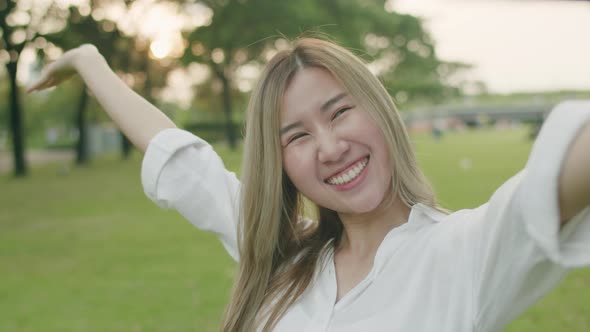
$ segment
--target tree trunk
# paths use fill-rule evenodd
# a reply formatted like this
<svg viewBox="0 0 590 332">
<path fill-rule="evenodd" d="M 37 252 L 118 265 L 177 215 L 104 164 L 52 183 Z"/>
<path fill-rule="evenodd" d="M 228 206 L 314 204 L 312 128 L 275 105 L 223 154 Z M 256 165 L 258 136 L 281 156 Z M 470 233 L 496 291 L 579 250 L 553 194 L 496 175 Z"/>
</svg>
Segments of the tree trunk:
<svg viewBox="0 0 590 332">
<path fill-rule="evenodd" d="M 226 76 L 222 73 L 218 71 L 218 77 L 221 79 L 223 88 L 222 92 L 223 104 L 223 109 L 225 118 L 226 134 L 228 140 L 229 146 L 231 150 L 235 150 L 237 147 L 237 140 L 232 118 L 232 111 L 231 88 L 229 82 Z"/>
<path fill-rule="evenodd" d="M 78 129 L 78 139 L 76 147 L 76 165 L 83 165 L 88 164 L 89 160 L 88 141 L 87 124 L 86 113 L 88 101 L 88 95 L 87 90 L 83 86 L 79 101 L 76 114 L 76 125 Z"/>
<path fill-rule="evenodd" d="M 12 137 L 14 169 L 14 176 L 19 177 L 26 176 L 28 172 L 28 168 L 24 154 L 24 148 L 25 144 L 24 140 L 23 129 L 22 111 L 19 99 L 19 92 L 17 82 L 17 68 L 18 58 L 15 60 L 7 63 L 6 66 L 10 82 L 10 129 Z"/>
<path fill-rule="evenodd" d="M 121 137 L 122 141 L 121 139 L 122 146 L 121 144 L 122 152 L 122 159 L 124 160 L 128 160 L 131 154 L 132 149 L 132 145 L 130 141 L 128 139 L 123 133 L 121 130 L 120 133 Z"/>
</svg>

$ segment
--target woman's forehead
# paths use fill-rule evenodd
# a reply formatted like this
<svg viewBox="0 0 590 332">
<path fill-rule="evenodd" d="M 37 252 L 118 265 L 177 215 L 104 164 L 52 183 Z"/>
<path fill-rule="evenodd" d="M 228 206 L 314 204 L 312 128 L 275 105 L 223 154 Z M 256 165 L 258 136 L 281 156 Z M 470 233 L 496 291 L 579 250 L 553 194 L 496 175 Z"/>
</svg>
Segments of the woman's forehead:
<svg viewBox="0 0 590 332">
<path fill-rule="evenodd" d="M 346 91 L 342 86 L 327 70 L 313 67 L 299 70 L 292 79 L 285 92 L 283 97 L 281 111 L 281 119 L 285 119 L 305 113 L 309 112 L 322 110 L 347 96 Z"/>
</svg>

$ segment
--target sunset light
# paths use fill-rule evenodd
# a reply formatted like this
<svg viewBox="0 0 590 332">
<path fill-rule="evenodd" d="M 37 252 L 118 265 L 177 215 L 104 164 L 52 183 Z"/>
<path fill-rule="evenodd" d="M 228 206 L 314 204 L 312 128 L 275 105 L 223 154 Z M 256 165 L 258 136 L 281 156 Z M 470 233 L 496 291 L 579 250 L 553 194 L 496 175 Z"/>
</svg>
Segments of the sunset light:
<svg viewBox="0 0 590 332">
<path fill-rule="evenodd" d="M 171 53 L 173 46 L 168 40 L 160 39 L 158 39 L 151 42 L 150 47 L 151 54 L 156 58 L 158 59 L 162 59 L 166 57 Z"/>
</svg>

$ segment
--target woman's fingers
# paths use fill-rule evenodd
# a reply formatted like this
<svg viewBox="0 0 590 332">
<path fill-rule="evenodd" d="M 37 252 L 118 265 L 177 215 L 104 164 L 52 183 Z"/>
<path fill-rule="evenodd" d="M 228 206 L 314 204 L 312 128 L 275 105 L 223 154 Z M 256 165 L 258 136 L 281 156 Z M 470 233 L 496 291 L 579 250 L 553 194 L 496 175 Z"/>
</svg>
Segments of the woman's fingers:
<svg viewBox="0 0 590 332">
<path fill-rule="evenodd" d="M 39 91 L 45 89 L 50 86 L 50 82 L 54 80 L 52 78 L 47 76 L 48 75 L 41 75 L 43 76 L 29 87 L 25 90 L 29 93 L 35 91 Z"/>
<path fill-rule="evenodd" d="M 59 84 L 60 80 L 56 79 L 56 77 L 54 76 L 47 76 L 43 77 L 43 75 L 39 80 L 25 90 L 29 93 L 36 91 L 40 91 L 45 89 L 50 88 Z"/>
<path fill-rule="evenodd" d="M 55 79 L 52 77 L 51 77 L 46 80 L 39 86 L 38 90 L 43 90 L 51 87 L 55 85 Z"/>
<path fill-rule="evenodd" d="M 76 74 L 76 70 L 73 65 L 73 59 L 82 53 L 97 52 L 96 48 L 93 45 L 85 44 L 84 45 L 66 52 L 57 60 L 47 65 L 43 71 L 39 79 L 27 89 L 27 92 L 37 91 L 49 88 L 58 85 L 62 82 L 70 78 Z"/>
<path fill-rule="evenodd" d="M 46 82 L 44 80 L 40 80 L 34 83 L 26 89 L 26 92 L 29 93 L 36 91 L 41 89 L 42 85 Z"/>
<path fill-rule="evenodd" d="M 27 92 L 39 91 L 45 88 L 45 86 L 50 79 L 53 74 L 53 69 L 52 71 L 53 64 L 54 63 L 50 64 L 42 71 L 40 76 L 38 80 L 32 84 L 28 89 L 27 87 Z"/>
<path fill-rule="evenodd" d="M 39 79 L 29 87 L 25 90 L 29 93 L 34 91 L 38 91 L 52 87 L 57 85 L 68 78 L 73 75 L 73 72 L 69 72 L 68 70 L 61 69 L 54 64 L 56 63 L 52 63 L 43 71 Z"/>
</svg>

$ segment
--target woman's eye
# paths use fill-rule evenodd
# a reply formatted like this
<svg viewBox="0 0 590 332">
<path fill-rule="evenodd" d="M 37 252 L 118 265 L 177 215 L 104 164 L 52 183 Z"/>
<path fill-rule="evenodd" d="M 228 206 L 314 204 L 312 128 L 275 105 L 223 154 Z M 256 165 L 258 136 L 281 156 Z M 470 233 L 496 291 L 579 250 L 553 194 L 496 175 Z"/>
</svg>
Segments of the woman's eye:
<svg viewBox="0 0 590 332">
<path fill-rule="evenodd" d="M 332 118 L 332 120 L 340 116 L 347 111 L 353 108 L 351 107 L 345 107 L 341 109 L 340 109 L 334 113 L 334 114 Z"/>
<path fill-rule="evenodd" d="M 288 144 L 306 135 L 305 133 L 299 133 L 293 136 L 288 140 Z"/>
</svg>

